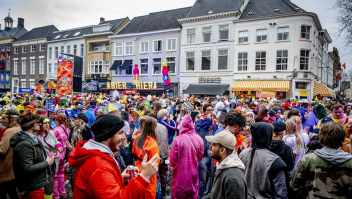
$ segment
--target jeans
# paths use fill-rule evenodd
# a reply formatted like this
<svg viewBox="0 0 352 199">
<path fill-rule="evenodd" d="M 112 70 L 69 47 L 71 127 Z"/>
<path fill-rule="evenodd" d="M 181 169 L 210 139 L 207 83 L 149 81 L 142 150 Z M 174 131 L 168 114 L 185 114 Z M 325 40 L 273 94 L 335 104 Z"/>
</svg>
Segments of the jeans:
<svg viewBox="0 0 352 199">
<path fill-rule="evenodd" d="M 211 190 L 211 180 L 214 164 L 213 160 L 211 157 L 205 156 L 202 160 L 198 162 L 198 168 L 199 184 L 199 188 L 198 199 L 200 199 L 207 195 Z"/>
</svg>

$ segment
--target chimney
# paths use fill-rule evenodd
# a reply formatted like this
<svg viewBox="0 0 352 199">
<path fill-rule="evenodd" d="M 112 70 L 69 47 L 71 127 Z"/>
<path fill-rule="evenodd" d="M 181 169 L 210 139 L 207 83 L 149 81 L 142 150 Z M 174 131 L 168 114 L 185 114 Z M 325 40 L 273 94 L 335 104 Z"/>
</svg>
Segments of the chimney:
<svg viewBox="0 0 352 199">
<path fill-rule="evenodd" d="M 18 18 L 18 23 L 17 27 L 24 27 L 24 19 L 22 18 Z"/>
<path fill-rule="evenodd" d="M 106 20 L 102 17 L 100 19 L 100 23 Z"/>
</svg>

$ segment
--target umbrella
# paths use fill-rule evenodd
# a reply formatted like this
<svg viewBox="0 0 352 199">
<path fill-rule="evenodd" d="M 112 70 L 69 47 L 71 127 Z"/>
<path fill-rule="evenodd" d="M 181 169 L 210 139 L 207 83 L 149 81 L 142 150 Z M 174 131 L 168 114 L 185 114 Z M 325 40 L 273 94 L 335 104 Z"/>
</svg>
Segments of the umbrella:
<svg viewBox="0 0 352 199">
<path fill-rule="evenodd" d="M 121 107 L 122 109 L 123 105 L 114 103 L 110 103 L 104 108 L 106 109 L 108 113 L 116 110 L 120 110 Z"/>
</svg>

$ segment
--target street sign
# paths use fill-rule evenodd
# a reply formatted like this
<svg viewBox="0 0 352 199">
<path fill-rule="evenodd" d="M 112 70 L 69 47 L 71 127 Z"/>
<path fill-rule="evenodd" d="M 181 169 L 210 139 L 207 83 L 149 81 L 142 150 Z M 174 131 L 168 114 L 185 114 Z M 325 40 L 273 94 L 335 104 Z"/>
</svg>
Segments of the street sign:
<svg viewBox="0 0 352 199">
<path fill-rule="evenodd" d="M 32 89 L 30 88 L 19 88 L 19 93 L 32 93 Z"/>
</svg>

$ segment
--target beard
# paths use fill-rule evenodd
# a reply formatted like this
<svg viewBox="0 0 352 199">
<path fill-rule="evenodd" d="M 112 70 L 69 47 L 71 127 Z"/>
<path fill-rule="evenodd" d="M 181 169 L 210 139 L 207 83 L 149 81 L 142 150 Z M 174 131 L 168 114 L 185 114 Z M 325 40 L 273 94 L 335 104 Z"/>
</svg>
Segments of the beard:
<svg viewBox="0 0 352 199">
<path fill-rule="evenodd" d="M 212 150 L 211 154 L 211 158 L 215 159 L 215 160 L 219 161 L 221 158 L 219 151 L 214 151 Z"/>
<path fill-rule="evenodd" d="M 120 140 L 117 138 L 113 137 L 110 141 L 109 143 L 109 147 L 112 152 L 115 153 L 119 151 L 120 147 Z"/>
</svg>

